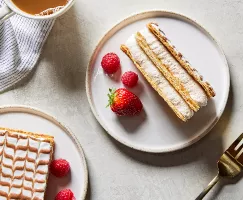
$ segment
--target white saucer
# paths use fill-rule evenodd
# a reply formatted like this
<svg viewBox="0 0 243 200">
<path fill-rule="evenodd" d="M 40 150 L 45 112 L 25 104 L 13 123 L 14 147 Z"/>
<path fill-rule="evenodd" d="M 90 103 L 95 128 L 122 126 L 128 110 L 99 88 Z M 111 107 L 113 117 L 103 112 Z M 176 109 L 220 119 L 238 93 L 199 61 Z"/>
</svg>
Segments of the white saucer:
<svg viewBox="0 0 243 200">
<path fill-rule="evenodd" d="M 124 20 L 109 31 L 103 38 L 95 50 L 89 64 L 86 76 L 86 87 L 88 99 L 93 112 L 99 122 L 110 135 L 120 142 L 132 148 L 143 151 L 150 152 L 168 152 L 178 150 L 186 147 L 196 142 L 210 131 L 220 118 L 225 107 L 228 97 L 230 83 L 229 70 L 225 56 L 221 48 L 211 35 L 203 28 L 194 21 L 182 15 L 170 12 L 162 11 L 148 11 L 150 12 L 141 13 Z M 189 122 L 184 123 L 179 120 L 166 104 L 149 85 L 124 53 L 120 49 L 120 45 L 125 42 L 130 35 L 144 28 L 148 22 L 157 22 L 171 41 L 185 56 L 196 69 L 203 75 L 205 80 L 208 80 L 216 91 L 216 97 L 209 101 L 208 106 L 201 109 Z M 121 59 L 122 73 L 129 70 L 137 72 L 140 78 L 139 85 L 132 91 L 139 96 L 144 105 L 144 111 L 141 115 L 134 117 L 117 117 L 110 109 L 106 107 L 108 101 L 107 97 L 108 89 L 123 87 L 118 73 L 112 78 L 104 74 L 100 64 L 103 56 L 109 52 L 116 52 Z"/>
<path fill-rule="evenodd" d="M 0 127 L 4 127 L 33 132 L 40 133 L 45 133 L 54 136 L 55 142 L 55 148 L 54 159 L 61 158 L 68 160 L 70 164 L 71 168 L 71 173 L 67 177 L 61 178 L 57 178 L 50 174 L 49 178 L 47 191 L 46 196 L 47 199 L 55 199 L 56 194 L 62 189 L 67 188 L 72 190 L 77 200 L 84 200 L 87 192 L 88 184 L 88 173 L 84 154 L 80 144 L 74 135 L 63 125 L 54 118 L 47 114 L 39 110 L 27 107 L 17 106 L 7 106 L 5 107 L 0 107 Z"/>
</svg>

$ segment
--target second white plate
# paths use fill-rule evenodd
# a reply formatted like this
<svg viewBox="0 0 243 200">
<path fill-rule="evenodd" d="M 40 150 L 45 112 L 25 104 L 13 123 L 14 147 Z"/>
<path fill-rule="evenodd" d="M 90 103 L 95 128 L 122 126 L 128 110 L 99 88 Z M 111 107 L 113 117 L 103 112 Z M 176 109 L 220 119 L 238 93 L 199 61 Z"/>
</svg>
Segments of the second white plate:
<svg viewBox="0 0 243 200">
<path fill-rule="evenodd" d="M 56 194 L 62 189 L 68 188 L 72 190 L 77 200 L 84 200 L 87 192 L 88 186 L 88 172 L 87 168 L 84 154 L 82 148 L 80 144 L 74 135 L 63 125 L 54 118 L 47 114 L 39 110 L 27 107 L 19 106 L 7 106 L 5 107 L 0 107 L 0 127 L 5 127 L 19 130 L 23 130 L 38 133 L 50 134 L 50 135 L 54 136 L 55 146 L 54 159 L 62 158 L 68 160 L 70 164 L 71 173 L 70 173 L 65 177 L 61 178 L 57 178 L 50 174 L 48 184 L 46 195 L 46 199 L 55 199 Z"/>
<path fill-rule="evenodd" d="M 212 36 L 203 28 L 194 21 L 182 15 L 170 12 L 162 11 L 150 11 L 130 17 L 117 25 L 107 33 L 98 45 L 91 59 L 87 72 L 86 83 L 87 95 L 93 112 L 97 119 L 100 123 L 110 135 L 120 142 L 132 148 L 143 151 L 150 152 L 165 152 L 174 151 L 189 146 L 200 139 L 211 130 L 221 116 L 226 104 L 228 96 L 230 82 L 228 65 L 224 53 Z M 130 35 L 143 28 L 149 22 L 157 22 L 171 40 L 174 45 L 181 51 L 190 62 L 212 85 L 216 92 L 216 97 L 210 100 L 206 108 L 202 108 L 189 122 L 184 123 L 179 120 L 163 100 L 151 87 L 137 70 L 132 63 L 124 53 L 120 51 L 120 45 L 125 42 Z M 107 97 L 108 89 L 123 87 L 118 73 L 112 78 L 104 74 L 100 64 L 103 56 L 109 52 L 114 52 L 118 54 L 121 60 L 122 69 L 122 73 L 129 70 L 137 72 L 140 78 L 139 85 L 132 91 L 139 96 L 144 105 L 144 111 L 141 115 L 133 117 L 117 117 L 110 109 L 106 107 L 108 101 Z"/>
</svg>

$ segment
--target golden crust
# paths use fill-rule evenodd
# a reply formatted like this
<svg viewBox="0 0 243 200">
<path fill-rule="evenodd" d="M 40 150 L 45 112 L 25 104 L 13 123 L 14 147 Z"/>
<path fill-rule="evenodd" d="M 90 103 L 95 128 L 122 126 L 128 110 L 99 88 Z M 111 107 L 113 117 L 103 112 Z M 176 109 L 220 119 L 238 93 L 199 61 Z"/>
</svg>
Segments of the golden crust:
<svg viewBox="0 0 243 200">
<path fill-rule="evenodd" d="M 166 37 L 160 29 L 156 29 L 154 26 L 155 24 L 158 28 L 158 25 L 155 23 L 149 23 L 147 26 L 148 28 L 160 41 L 168 50 L 176 59 L 180 64 L 188 73 L 204 90 L 209 98 L 213 97 L 216 95 L 212 87 L 208 82 L 204 81 L 202 76 L 198 74 L 197 70 L 193 68 L 192 67 L 189 63 L 183 56 L 180 52 L 176 51 L 175 47 L 169 42 L 168 43 L 168 38 Z"/>
<path fill-rule="evenodd" d="M 0 127 L 0 131 L 7 131 L 11 133 L 15 132 L 20 134 L 24 134 L 28 136 L 32 136 L 30 137 L 38 139 L 43 139 L 43 141 L 48 142 L 50 142 L 51 146 L 54 147 L 54 137 L 52 136 L 47 135 L 43 134 L 28 132 L 20 130 L 18 130 L 7 128 Z"/>
<path fill-rule="evenodd" d="M 143 75 L 150 84 L 155 90 L 165 101 L 174 112 L 182 121 L 186 122 L 187 120 L 187 119 L 167 98 L 166 96 L 158 87 L 154 82 L 146 73 L 141 67 L 134 59 L 132 56 L 130 51 L 128 47 L 124 45 L 121 45 L 120 49 L 131 59 L 134 64 Z"/>
<path fill-rule="evenodd" d="M 168 67 L 161 62 L 155 54 L 150 48 L 145 38 L 139 32 L 136 34 L 136 38 L 137 42 L 139 45 L 150 59 L 159 70 L 164 76 L 171 84 L 182 97 L 193 111 L 197 112 L 200 108 L 200 107 L 196 101 L 192 99 L 189 93 L 178 78 L 174 76 L 172 72 L 168 69 Z"/>
</svg>

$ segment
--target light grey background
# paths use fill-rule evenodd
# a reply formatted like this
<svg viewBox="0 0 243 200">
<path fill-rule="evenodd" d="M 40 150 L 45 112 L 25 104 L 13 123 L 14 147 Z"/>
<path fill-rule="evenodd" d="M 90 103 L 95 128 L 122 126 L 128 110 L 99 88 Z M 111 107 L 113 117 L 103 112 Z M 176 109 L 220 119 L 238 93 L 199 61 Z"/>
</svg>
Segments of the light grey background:
<svg viewBox="0 0 243 200">
<path fill-rule="evenodd" d="M 243 1 L 239 0 L 131 0 L 101 0 L 77 0 L 75 6 L 67 13 L 57 20 L 44 48 L 36 70 L 22 84 L 13 90 L 0 95 L 0 104 L 20 104 L 33 106 L 43 110 L 57 117 L 72 129 L 79 139 L 84 149 L 87 159 L 90 177 L 90 187 L 87 199 L 106 200 L 193 200 L 216 174 L 216 162 L 219 156 L 227 147 L 243 130 L 243 29 Z M 232 83 L 230 95 L 226 110 L 216 127 L 202 140 L 191 147 L 177 153 L 152 155 L 135 151 L 121 145 L 110 138 L 100 126 L 92 114 L 87 101 L 85 90 L 85 72 L 91 54 L 102 35 L 116 23 L 131 14 L 150 9 L 161 9 L 179 12 L 196 20 L 212 33 L 221 44 L 229 61 Z M 237 200 L 243 200 L 243 180 L 236 182 L 230 182 L 228 186 L 218 185 L 206 199 L 226 200 L 230 199 Z"/>
</svg>

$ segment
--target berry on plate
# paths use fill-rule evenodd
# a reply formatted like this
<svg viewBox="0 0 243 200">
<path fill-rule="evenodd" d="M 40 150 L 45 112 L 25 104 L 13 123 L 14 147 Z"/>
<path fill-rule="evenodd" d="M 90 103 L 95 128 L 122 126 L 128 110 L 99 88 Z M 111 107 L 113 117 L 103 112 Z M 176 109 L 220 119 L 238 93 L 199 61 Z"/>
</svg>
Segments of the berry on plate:
<svg viewBox="0 0 243 200">
<path fill-rule="evenodd" d="M 136 95 L 124 88 L 122 88 L 115 90 L 109 89 L 109 95 L 108 93 L 109 101 L 108 106 L 110 106 L 111 110 L 115 113 L 120 116 L 132 116 L 137 114 L 140 113 L 143 108 L 143 106 L 140 100 Z"/>
<path fill-rule="evenodd" d="M 120 60 L 118 56 L 114 53 L 109 53 L 107 54 L 102 58 L 101 65 L 104 71 L 108 74 L 114 74 L 120 67 Z"/>
<path fill-rule="evenodd" d="M 123 84 L 128 87 L 133 87 L 137 84 L 138 80 L 138 76 L 135 72 L 129 71 L 127 72 L 126 72 L 123 74 L 121 79 Z"/>
<path fill-rule="evenodd" d="M 50 166 L 50 170 L 53 175 L 57 177 L 63 177 L 67 175 L 70 170 L 70 167 L 69 162 L 64 159 L 57 159 L 59 160 L 54 160 L 52 161 Z"/>
<path fill-rule="evenodd" d="M 69 189 L 64 189 L 62 190 L 56 195 L 55 200 L 75 200 L 75 198 L 73 192 Z"/>
</svg>

